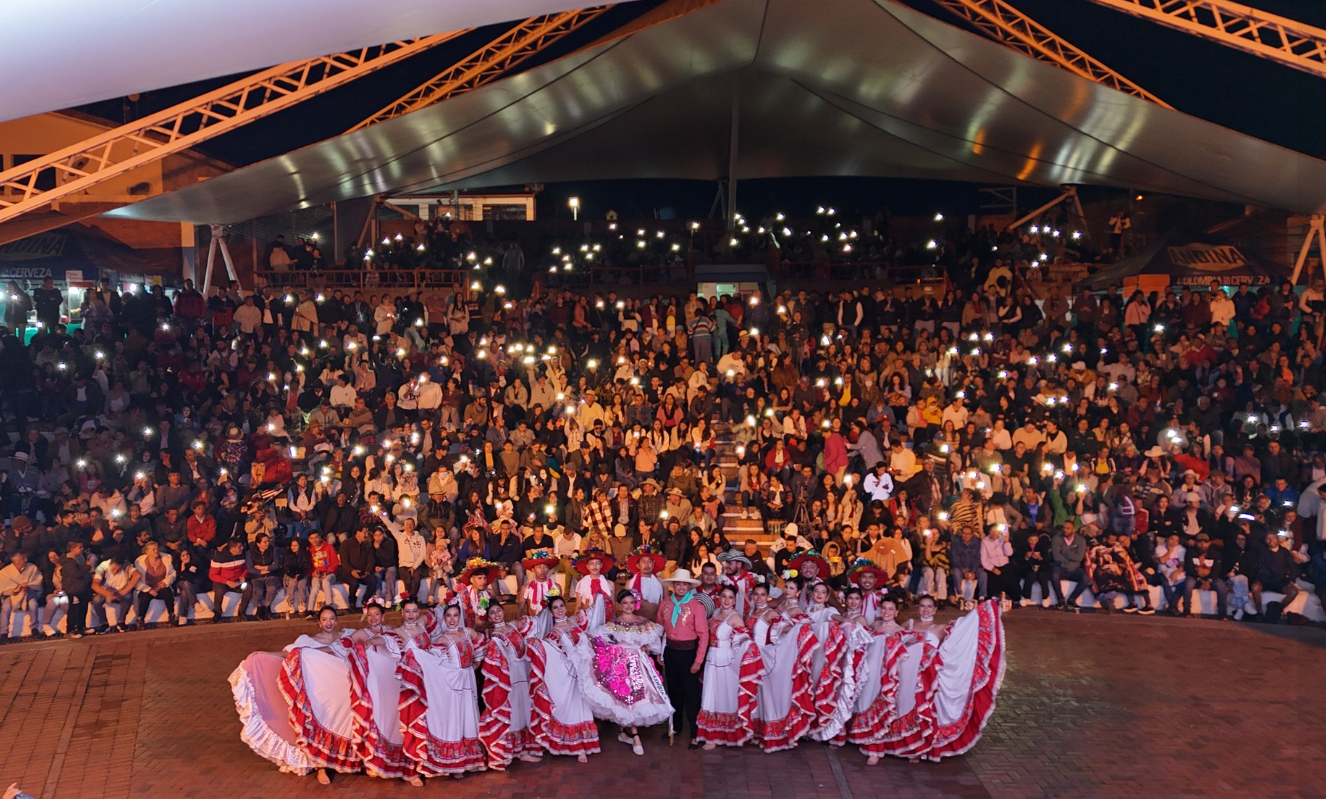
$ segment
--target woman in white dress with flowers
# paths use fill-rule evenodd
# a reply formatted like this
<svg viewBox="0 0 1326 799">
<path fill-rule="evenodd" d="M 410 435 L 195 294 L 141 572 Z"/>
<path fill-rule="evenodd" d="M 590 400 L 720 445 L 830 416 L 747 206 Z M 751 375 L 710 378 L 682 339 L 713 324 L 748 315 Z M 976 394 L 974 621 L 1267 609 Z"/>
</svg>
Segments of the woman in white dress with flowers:
<svg viewBox="0 0 1326 799">
<path fill-rule="evenodd" d="M 596 718 L 612 721 L 623 728 L 617 739 L 632 746 L 635 755 L 644 754 L 638 728 L 651 726 L 670 720 L 674 712 L 663 681 L 653 661 L 662 656 L 664 631 L 661 625 L 636 614 L 639 599 L 630 589 L 620 591 L 616 597 L 618 612 L 615 617 L 582 636 L 575 650 L 575 663 L 581 689 Z"/>
</svg>

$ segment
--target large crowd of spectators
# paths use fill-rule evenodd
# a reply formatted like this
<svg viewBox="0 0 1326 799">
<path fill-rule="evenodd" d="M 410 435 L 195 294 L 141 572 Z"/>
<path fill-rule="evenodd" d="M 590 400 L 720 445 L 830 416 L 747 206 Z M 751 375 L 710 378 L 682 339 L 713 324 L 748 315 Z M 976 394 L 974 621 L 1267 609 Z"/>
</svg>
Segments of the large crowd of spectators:
<svg viewBox="0 0 1326 799">
<path fill-rule="evenodd" d="M 623 557 L 642 543 L 658 547 L 673 567 L 700 572 L 731 547 L 744 549 L 767 580 L 810 548 L 824 556 L 836 585 L 861 557 L 880 567 L 900 590 L 958 604 L 988 596 L 1074 608 L 1083 592 L 1120 598 L 1129 611 L 1193 614 L 1209 590 L 1215 616 L 1303 617 L 1309 595 L 1326 589 L 1326 409 L 1323 405 L 1323 289 L 1283 286 L 1047 296 L 1039 301 L 988 257 L 948 268 L 949 288 L 887 287 L 717 297 L 653 296 L 506 290 L 490 276 L 461 291 L 427 290 L 399 296 L 236 289 L 116 292 L 107 283 L 87 293 L 81 330 L 47 318 L 26 344 L 8 328 L 0 339 L 8 468 L 0 485 L 3 634 L 16 610 L 37 614 L 36 634 L 70 634 L 115 630 L 161 603 L 168 622 L 184 624 L 235 595 L 238 618 L 267 618 L 277 609 L 306 614 L 342 591 L 349 609 L 376 595 L 394 604 L 402 591 L 435 602 L 470 558 L 488 558 L 519 581 L 525 553 L 548 548 L 564 559 L 595 546 Z M 731 519 L 759 520 L 774 540 L 729 540 L 724 530 Z"/>
</svg>

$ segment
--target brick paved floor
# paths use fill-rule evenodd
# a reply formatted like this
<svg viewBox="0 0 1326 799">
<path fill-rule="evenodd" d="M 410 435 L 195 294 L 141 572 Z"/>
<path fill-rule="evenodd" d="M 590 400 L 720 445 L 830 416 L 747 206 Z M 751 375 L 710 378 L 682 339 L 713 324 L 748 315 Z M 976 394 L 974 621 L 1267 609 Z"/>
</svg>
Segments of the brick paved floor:
<svg viewBox="0 0 1326 799">
<path fill-rule="evenodd" d="M 1319 697 L 1326 670 L 1326 631 L 1136 617 L 1067 616 L 1030 610 L 1008 615 L 1009 666 L 996 713 L 976 751 L 935 765 L 887 761 L 871 769 L 853 748 L 833 752 L 814 742 L 775 756 L 750 750 L 691 752 L 656 738 L 646 739 L 646 757 L 636 757 L 605 727 L 604 752 L 584 766 L 562 758 L 454 780 L 434 780 L 417 794 L 470 798 L 548 799 L 574 797 L 771 799 L 777 797 L 838 797 L 842 799 L 978 797 L 1309 797 L 1326 783 L 1326 760 L 1321 754 L 1326 715 Z M 226 675 L 252 649 L 279 649 L 309 623 L 273 622 L 0 646 L 0 787 L 14 780 L 39 799 L 84 799 L 348 796 L 371 798 L 415 795 L 410 787 L 357 776 L 339 777 L 330 789 L 277 771 L 242 745 Z"/>
</svg>

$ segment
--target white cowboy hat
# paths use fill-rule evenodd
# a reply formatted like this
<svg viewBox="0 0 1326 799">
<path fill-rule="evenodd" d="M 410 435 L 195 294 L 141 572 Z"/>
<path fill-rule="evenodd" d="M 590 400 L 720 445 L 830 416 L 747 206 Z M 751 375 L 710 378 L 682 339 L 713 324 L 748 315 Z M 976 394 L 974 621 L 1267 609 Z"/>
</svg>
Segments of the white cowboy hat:
<svg viewBox="0 0 1326 799">
<path fill-rule="evenodd" d="M 700 585 L 700 580 L 693 578 L 690 570 L 682 569 L 677 569 L 670 578 L 664 578 L 661 582 L 665 584 L 678 582 L 693 585 Z"/>
</svg>

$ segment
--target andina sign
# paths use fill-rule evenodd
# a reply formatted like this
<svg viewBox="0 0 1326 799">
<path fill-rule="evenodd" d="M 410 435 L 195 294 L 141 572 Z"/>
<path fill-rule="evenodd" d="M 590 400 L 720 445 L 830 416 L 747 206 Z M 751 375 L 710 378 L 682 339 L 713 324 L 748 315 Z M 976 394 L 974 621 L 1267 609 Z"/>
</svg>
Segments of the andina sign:
<svg viewBox="0 0 1326 799">
<path fill-rule="evenodd" d="M 1247 260 L 1236 247 L 1227 245 L 1214 245 L 1198 243 L 1192 243 L 1187 245 L 1167 247 L 1167 251 L 1170 261 L 1177 265 L 1204 271 L 1217 272 L 1225 271 L 1247 265 Z"/>
</svg>

